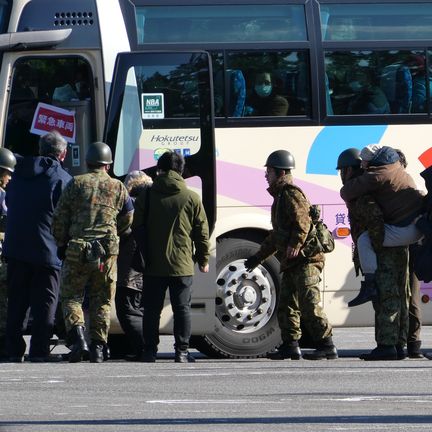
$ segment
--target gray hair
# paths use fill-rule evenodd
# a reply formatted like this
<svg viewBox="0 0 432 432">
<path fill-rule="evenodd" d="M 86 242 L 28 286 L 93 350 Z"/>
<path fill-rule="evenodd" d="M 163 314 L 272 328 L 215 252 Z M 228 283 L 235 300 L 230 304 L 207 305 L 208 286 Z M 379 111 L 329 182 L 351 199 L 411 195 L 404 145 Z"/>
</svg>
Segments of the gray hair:
<svg viewBox="0 0 432 432">
<path fill-rule="evenodd" d="M 63 138 L 59 132 L 54 130 L 42 136 L 39 140 L 39 154 L 42 156 L 51 156 L 58 157 L 64 152 L 67 147 L 67 141 Z"/>
</svg>

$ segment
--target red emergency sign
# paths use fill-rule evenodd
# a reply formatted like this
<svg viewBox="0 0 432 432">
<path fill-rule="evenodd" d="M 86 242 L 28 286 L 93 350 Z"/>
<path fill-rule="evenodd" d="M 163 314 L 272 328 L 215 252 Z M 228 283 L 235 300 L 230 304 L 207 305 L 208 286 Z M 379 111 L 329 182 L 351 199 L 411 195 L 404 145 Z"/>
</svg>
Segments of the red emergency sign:
<svg viewBox="0 0 432 432">
<path fill-rule="evenodd" d="M 71 143 L 75 143 L 76 129 L 75 112 L 66 110 L 61 108 L 43 103 L 39 103 L 35 111 L 30 132 L 39 135 L 43 135 L 54 130 L 58 131 L 65 139 L 67 141 Z"/>
</svg>

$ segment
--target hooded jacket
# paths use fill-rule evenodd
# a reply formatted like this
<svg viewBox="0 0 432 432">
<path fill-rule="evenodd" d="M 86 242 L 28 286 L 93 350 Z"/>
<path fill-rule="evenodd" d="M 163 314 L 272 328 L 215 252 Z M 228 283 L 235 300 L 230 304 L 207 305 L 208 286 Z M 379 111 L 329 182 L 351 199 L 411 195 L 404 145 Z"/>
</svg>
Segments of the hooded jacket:
<svg viewBox="0 0 432 432">
<path fill-rule="evenodd" d="M 342 199 L 347 202 L 351 201 L 367 194 L 371 194 L 381 208 L 386 223 L 403 226 L 408 225 L 421 212 L 423 205 L 423 194 L 416 187 L 415 182 L 400 163 L 396 151 L 390 147 L 383 147 L 371 161 L 368 169 L 362 175 L 348 181 L 342 188 L 340 192 Z"/>
<path fill-rule="evenodd" d="M 194 274 L 194 260 L 201 266 L 207 265 L 209 258 L 209 244 L 208 239 L 209 235 L 207 219 L 199 196 L 194 192 L 188 189 L 184 180 L 181 175 L 171 170 L 156 177 L 152 186 L 149 190 L 148 212 L 146 228 L 146 264 L 144 274 L 151 276 L 190 276 Z M 138 196 L 135 202 L 135 210 L 132 228 L 133 230 L 143 225 L 145 220 L 145 191 Z"/>
<path fill-rule="evenodd" d="M 8 212 L 3 250 L 3 254 L 8 258 L 12 258 L 34 264 L 57 268 L 61 268 L 61 262 L 57 256 L 57 247 L 51 231 L 52 220 L 55 207 L 63 190 L 72 177 L 62 168 L 61 164 L 56 158 L 43 156 L 18 157 L 16 166 L 7 190 L 6 201 Z"/>
</svg>

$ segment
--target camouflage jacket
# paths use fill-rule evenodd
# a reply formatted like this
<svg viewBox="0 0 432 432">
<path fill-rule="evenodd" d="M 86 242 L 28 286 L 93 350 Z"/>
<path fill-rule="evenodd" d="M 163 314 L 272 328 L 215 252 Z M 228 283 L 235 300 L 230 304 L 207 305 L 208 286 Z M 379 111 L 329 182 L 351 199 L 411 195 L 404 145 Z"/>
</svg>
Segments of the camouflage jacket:
<svg viewBox="0 0 432 432">
<path fill-rule="evenodd" d="M 290 187 L 292 184 L 292 175 L 286 175 L 268 188 L 268 192 L 273 196 L 274 200 L 271 209 L 271 217 L 272 229 L 263 242 L 256 256 L 262 261 L 276 252 L 281 263 L 281 273 L 289 268 L 306 263 L 315 263 L 324 262 L 324 254 L 320 253 L 310 257 L 305 257 L 300 254 L 297 258 L 292 259 L 288 259 L 286 255 L 287 245 L 295 249 L 301 249 L 305 243 L 311 229 L 312 223 L 310 215 L 310 203 L 302 192 L 295 187 Z"/>
<path fill-rule="evenodd" d="M 347 203 L 349 214 L 352 238 L 355 246 L 353 254 L 353 259 L 357 274 L 359 267 L 358 254 L 356 245 L 358 237 L 365 231 L 367 230 L 373 247 L 376 253 L 382 250 L 382 246 L 384 239 L 385 232 L 384 223 L 384 218 L 382 210 L 371 195 L 364 195 L 357 199 Z"/>
<path fill-rule="evenodd" d="M 62 193 L 54 214 L 52 228 L 53 234 L 59 247 L 66 246 L 71 239 L 89 241 L 102 238 L 113 238 L 118 250 L 118 234 L 130 227 L 133 215 L 133 204 L 124 185 L 120 181 L 113 179 L 102 169 L 92 169 L 89 173 L 74 177 Z"/>
</svg>

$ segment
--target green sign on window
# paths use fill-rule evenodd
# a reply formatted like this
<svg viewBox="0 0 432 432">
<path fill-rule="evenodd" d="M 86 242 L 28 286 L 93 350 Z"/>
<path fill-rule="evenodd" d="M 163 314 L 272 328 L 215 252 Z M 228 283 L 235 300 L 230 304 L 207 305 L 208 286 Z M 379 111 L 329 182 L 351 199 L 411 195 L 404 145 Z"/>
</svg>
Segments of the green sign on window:
<svg viewBox="0 0 432 432">
<path fill-rule="evenodd" d="M 142 119 L 160 119 L 164 118 L 164 97 L 163 93 L 142 93 Z"/>
</svg>

